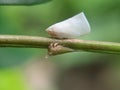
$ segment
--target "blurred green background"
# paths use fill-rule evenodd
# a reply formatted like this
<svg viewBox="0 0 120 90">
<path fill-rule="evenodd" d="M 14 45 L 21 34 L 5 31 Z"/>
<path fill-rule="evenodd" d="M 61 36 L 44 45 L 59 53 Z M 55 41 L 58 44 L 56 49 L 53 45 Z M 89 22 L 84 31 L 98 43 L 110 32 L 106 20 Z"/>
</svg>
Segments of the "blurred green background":
<svg viewBox="0 0 120 90">
<path fill-rule="evenodd" d="M 31 35 L 36 36 L 49 37 L 49 36 L 45 31 L 46 28 L 51 25 L 55 23 L 66 19 L 79 13 L 83 11 L 88 19 L 92 29 L 90 34 L 81 37 L 77 37 L 80 39 L 89 40 L 107 41 L 116 42 L 120 42 L 120 0 L 51 0 L 53 1 L 47 3 L 38 5 L 30 6 L 0 6 L 0 33 L 1 35 L 8 34 L 13 35 L 11 34 L 18 35 Z M 38 56 L 44 57 L 46 55 L 47 51 L 43 49 L 39 49 L 11 48 L 0 48 L 0 90 L 26 90 L 26 88 L 24 85 L 24 81 L 23 76 L 21 72 L 21 67 L 32 58 Z M 120 69 L 119 64 L 120 66 L 120 57 L 119 55 L 115 55 L 101 54 L 95 53 L 81 52 L 79 53 L 72 53 L 51 57 L 56 64 L 63 68 L 68 68 L 79 65 L 84 65 L 93 63 L 97 61 L 98 62 L 110 62 L 112 63 L 112 67 L 116 67 Z"/>
</svg>

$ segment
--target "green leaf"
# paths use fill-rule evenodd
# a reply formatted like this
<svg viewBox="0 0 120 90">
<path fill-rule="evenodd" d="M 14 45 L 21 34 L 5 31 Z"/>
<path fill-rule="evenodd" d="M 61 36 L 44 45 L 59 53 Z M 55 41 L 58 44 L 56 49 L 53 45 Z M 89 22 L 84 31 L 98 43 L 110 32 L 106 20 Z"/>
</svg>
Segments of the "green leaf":
<svg viewBox="0 0 120 90">
<path fill-rule="evenodd" d="M 0 0 L 0 5 L 32 5 L 44 3 L 52 0 Z"/>
</svg>

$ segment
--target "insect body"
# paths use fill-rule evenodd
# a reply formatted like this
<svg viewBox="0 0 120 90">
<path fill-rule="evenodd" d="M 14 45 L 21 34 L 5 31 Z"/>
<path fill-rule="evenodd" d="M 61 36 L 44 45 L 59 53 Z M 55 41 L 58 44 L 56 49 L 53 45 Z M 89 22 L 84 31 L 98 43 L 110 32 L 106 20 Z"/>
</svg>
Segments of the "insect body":
<svg viewBox="0 0 120 90">
<path fill-rule="evenodd" d="M 59 22 L 55 24 L 52 25 L 45 30 L 49 33 L 47 34 L 49 34 L 54 38 L 61 38 L 59 39 L 66 38 L 72 38 L 86 34 L 90 32 L 90 26 L 88 21 L 86 17 L 82 11 L 81 13 L 74 16 L 68 19 L 61 22 Z"/>
</svg>

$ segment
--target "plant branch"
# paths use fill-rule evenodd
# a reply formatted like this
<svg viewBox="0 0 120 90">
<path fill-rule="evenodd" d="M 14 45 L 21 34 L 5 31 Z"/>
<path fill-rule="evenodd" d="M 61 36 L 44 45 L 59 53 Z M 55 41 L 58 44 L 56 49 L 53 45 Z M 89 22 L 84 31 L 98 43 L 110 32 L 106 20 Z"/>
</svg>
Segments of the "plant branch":
<svg viewBox="0 0 120 90">
<path fill-rule="evenodd" d="M 77 51 L 82 51 L 80 50 L 85 51 L 91 52 L 104 53 L 111 53 L 120 54 L 120 43 L 107 42 L 93 41 L 82 40 L 74 39 L 62 39 L 62 40 L 50 38 L 40 37 L 34 36 L 30 36 L 14 35 L 0 35 L 0 47 L 21 47 L 36 48 L 48 48 L 51 43 L 57 43 L 61 45 L 62 47 L 63 45 L 62 49 L 61 49 L 59 49 L 58 55 L 60 51 L 61 50 L 63 51 L 61 51 L 62 53 Z"/>
</svg>

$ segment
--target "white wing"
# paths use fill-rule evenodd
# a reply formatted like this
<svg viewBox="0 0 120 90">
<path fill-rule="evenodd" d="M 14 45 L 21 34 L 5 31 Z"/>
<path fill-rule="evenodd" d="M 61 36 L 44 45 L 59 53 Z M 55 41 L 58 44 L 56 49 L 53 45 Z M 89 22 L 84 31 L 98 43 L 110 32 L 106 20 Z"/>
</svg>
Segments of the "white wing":
<svg viewBox="0 0 120 90">
<path fill-rule="evenodd" d="M 80 36 L 86 34 L 90 32 L 90 27 L 89 23 L 86 18 L 83 12 L 70 18 L 61 22 L 55 24 L 47 28 L 46 30 L 52 37 L 61 38 L 72 38 L 78 36 Z"/>
</svg>

